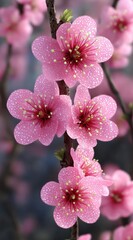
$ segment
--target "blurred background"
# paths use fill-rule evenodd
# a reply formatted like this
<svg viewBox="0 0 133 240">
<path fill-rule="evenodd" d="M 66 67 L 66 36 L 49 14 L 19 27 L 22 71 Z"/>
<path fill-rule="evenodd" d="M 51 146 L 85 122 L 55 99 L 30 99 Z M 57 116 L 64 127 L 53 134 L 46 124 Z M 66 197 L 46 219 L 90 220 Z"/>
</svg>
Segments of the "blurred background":
<svg viewBox="0 0 133 240">
<path fill-rule="evenodd" d="M 8 55 L 9 45 L 4 37 L 0 37 L 0 90 L 1 97 L 0 126 L 0 240 L 51 240 L 68 239 L 70 236 L 70 230 L 65 230 L 58 227 L 54 221 L 53 216 L 53 208 L 44 204 L 40 198 L 40 191 L 43 185 L 49 181 L 57 181 L 58 173 L 60 169 L 60 163 L 54 153 L 63 146 L 63 138 L 55 138 L 51 145 L 47 147 L 43 146 L 38 142 L 25 146 L 20 145 L 15 142 L 13 134 L 13 129 L 18 121 L 12 117 L 6 110 L 5 102 L 12 91 L 23 88 L 33 90 L 35 81 L 41 72 L 41 65 L 34 57 L 31 51 L 31 44 L 36 37 L 44 34 L 50 36 L 50 31 L 47 12 L 46 8 L 43 12 L 43 16 L 42 20 L 38 25 L 31 23 L 32 28 L 32 32 L 27 42 L 23 47 L 19 46 L 11 56 Z M 133 174 L 133 145 L 128 128 L 122 117 L 122 113 L 118 114 L 119 116 L 115 119 L 120 127 L 120 136 L 116 139 L 110 142 L 105 143 L 99 142 L 95 149 L 95 158 L 98 159 L 104 170 L 108 166 L 117 167 Z M 57 18 L 59 21 L 59 17 L 66 8 L 72 9 L 73 15 L 73 19 L 81 15 L 90 15 L 98 21 L 103 8 L 107 4 L 111 4 L 110 0 L 55 0 Z M 111 69 L 112 77 L 116 83 L 118 89 L 122 95 L 127 105 L 133 103 L 133 67 L 132 63 L 133 57 L 130 53 L 128 65 L 123 68 Z M 120 220 L 111 222 L 102 215 L 95 224 L 90 225 L 79 221 L 80 230 L 80 234 L 92 233 L 92 240 L 96 240 L 100 239 L 100 235 L 103 231 L 112 230 L 120 224 Z M 105 78 L 103 84 L 99 87 L 91 91 L 92 96 L 102 93 L 106 93 L 113 96 L 106 83 Z M 0 0 L 0 8 L 12 6 L 16 4 L 15 0 Z M 10 65 L 9 74 L 5 73 L 8 61 L 8 57 L 10 57 Z"/>
</svg>

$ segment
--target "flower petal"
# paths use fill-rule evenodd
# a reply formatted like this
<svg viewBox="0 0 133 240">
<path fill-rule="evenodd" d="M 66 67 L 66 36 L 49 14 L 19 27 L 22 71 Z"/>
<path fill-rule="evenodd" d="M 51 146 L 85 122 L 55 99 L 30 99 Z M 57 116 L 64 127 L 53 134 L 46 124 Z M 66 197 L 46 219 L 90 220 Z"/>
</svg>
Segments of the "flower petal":
<svg viewBox="0 0 133 240">
<path fill-rule="evenodd" d="M 66 189 L 67 186 L 75 187 L 76 186 L 76 182 L 77 184 L 81 178 L 77 169 L 73 167 L 69 167 L 61 169 L 61 171 L 60 171 L 58 176 L 59 182 L 62 188 L 65 189 Z"/>
<path fill-rule="evenodd" d="M 81 33 L 85 35 L 83 35 L 86 39 L 86 35 L 87 36 L 91 38 L 95 36 L 97 31 L 97 28 L 96 23 L 94 19 L 88 16 L 83 16 L 76 18 L 76 19 L 72 24 L 70 29 L 70 33 L 78 34 Z"/>
<path fill-rule="evenodd" d="M 64 49 L 64 42 L 68 37 L 68 29 L 70 28 L 71 24 L 72 23 L 63 23 L 65 24 L 61 24 L 56 33 L 57 41 L 60 46 L 61 49 Z"/>
<path fill-rule="evenodd" d="M 60 188 L 59 183 L 57 183 L 52 181 L 47 183 L 42 187 L 41 192 L 41 197 L 42 201 L 49 205 L 56 206 L 58 203 L 60 195 Z"/>
<path fill-rule="evenodd" d="M 94 98 L 93 97 L 94 102 L 98 103 L 99 104 L 102 111 L 102 114 L 108 118 L 108 119 L 112 118 L 115 113 L 117 109 L 117 106 L 115 101 L 112 97 L 105 95 L 102 95 L 98 96 Z"/>
<path fill-rule="evenodd" d="M 55 221 L 59 227 L 66 228 L 64 229 L 72 227 L 75 223 L 77 219 L 77 218 L 76 214 L 71 212 L 70 209 L 63 209 L 63 206 L 62 208 L 60 207 L 56 207 L 54 211 L 54 217 Z"/>
<path fill-rule="evenodd" d="M 27 110 L 27 102 L 26 104 L 25 99 L 28 99 L 33 96 L 33 93 L 31 91 L 23 89 L 19 89 L 21 90 L 17 90 L 12 93 L 11 94 L 8 99 L 7 104 L 7 108 L 13 117 L 20 119 L 21 119 L 25 118 L 23 116 L 23 111 L 22 107 L 23 108 L 25 109 L 25 105 Z"/>
<path fill-rule="evenodd" d="M 96 87 L 100 84 L 103 79 L 103 71 L 100 65 L 96 63 L 95 64 L 91 64 L 91 65 L 86 67 L 85 69 L 84 67 L 84 71 L 77 71 L 77 76 L 76 80 L 80 82 L 80 84 L 86 87 L 92 89 L 90 88 L 94 88 Z"/>
<path fill-rule="evenodd" d="M 61 95 L 60 94 L 60 98 L 56 99 L 55 103 L 57 106 L 57 107 L 54 114 L 56 115 L 54 116 L 57 116 L 59 122 L 57 130 L 57 135 L 58 137 L 62 136 L 62 135 L 66 130 L 68 122 L 71 116 L 71 104 L 72 106 L 71 100 L 69 96 Z"/>
<path fill-rule="evenodd" d="M 51 97 L 58 95 L 59 95 L 59 90 L 58 86 L 56 82 L 52 82 L 47 79 L 46 79 L 44 75 L 42 75 L 38 77 L 35 84 L 34 88 L 34 92 L 39 95 L 41 95 L 42 94 L 47 96 L 47 100 L 48 98 L 51 99 Z"/>
<path fill-rule="evenodd" d="M 118 128 L 116 124 L 114 122 L 110 121 L 106 121 L 106 123 L 105 121 L 103 125 L 102 123 L 102 128 L 98 134 L 97 139 L 103 141 L 110 141 L 116 137 L 117 137 L 118 133 Z"/>
<path fill-rule="evenodd" d="M 74 104 L 78 104 L 78 106 L 82 105 L 82 103 L 84 107 L 85 102 L 90 100 L 91 97 L 90 96 L 88 89 L 82 85 L 78 85 L 77 90 L 76 88 L 76 93 L 74 99 Z"/>
<path fill-rule="evenodd" d="M 104 62 L 111 58 L 111 57 L 113 54 L 114 49 L 112 44 L 111 44 L 110 40 L 104 37 L 99 36 L 97 37 L 96 38 L 96 39 L 93 44 L 96 49 L 96 56 L 97 62 Z"/>
<path fill-rule="evenodd" d="M 20 121 L 22 122 L 18 123 L 14 130 L 14 136 L 17 142 L 20 144 L 26 145 L 31 143 L 37 140 L 38 138 L 39 133 L 40 129 L 39 125 L 34 125 L 33 122 L 29 121 Z"/>
<path fill-rule="evenodd" d="M 51 64 L 48 64 L 44 63 L 46 64 L 42 66 L 42 70 L 44 74 L 45 77 L 50 80 L 55 81 L 64 79 L 65 73 L 65 69 L 63 63 L 64 62 L 55 62 L 54 65 L 53 63 L 51 67 Z"/>
<path fill-rule="evenodd" d="M 32 51 L 34 55 L 40 62 L 45 63 L 53 63 L 53 66 L 56 61 L 63 59 L 63 55 L 59 46 L 57 40 L 54 39 L 50 37 L 45 36 L 41 36 L 34 40 L 33 44 L 32 45 Z"/>
<path fill-rule="evenodd" d="M 58 120 L 54 117 L 52 117 L 47 124 L 47 125 L 42 128 L 39 135 L 39 140 L 43 145 L 47 146 L 52 142 L 55 135 L 57 131 L 58 124 Z"/>
</svg>

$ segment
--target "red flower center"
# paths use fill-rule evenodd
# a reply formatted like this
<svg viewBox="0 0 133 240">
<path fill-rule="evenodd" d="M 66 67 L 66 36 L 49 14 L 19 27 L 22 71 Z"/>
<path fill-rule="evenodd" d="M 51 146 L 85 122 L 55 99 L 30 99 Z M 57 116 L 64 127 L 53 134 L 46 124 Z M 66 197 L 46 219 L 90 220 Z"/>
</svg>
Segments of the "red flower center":
<svg viewBox="0 0 133 240">
<path fill-rule="evenodd" d="M 102 129 L 102 125 L 105 120 L 106 120 L 105 116 L 103 116 L 101 109 L 99 105 L 93 101 L 89 101 L 87 105 L 86 103 L 86 106 L 79 106 L 79 112 L 80 112 L 77 118 L 78 118 L 78 120 L 77 124 L 78 124 L 80 129 L 84 128 L 85 129 L 86 129 L 90 136 L 91 136 L 94 131 L 96 132 L 94 133 L 98 133 L 100 132 L 98 131 Z"/>
<path fill-rule="evenodd" d="M 114 31 L 120 32 L 124 32 L 127 28 L 128 24 L 128 22 L 126 18 L 121 16 L 114 16 L 113 27 Z"/>
<path fill-rule="evenodd" d="M 40 124 L 41 127 L 45 127 L 44 126 L 48 120 L 52 117 L 52 108 L 45 104 L 45 100 L 41 98 L 43 97 L 37 96 L 36 100 L 35 98 L 34 100 L 32 97 L 28 99 L 25 99 L 26 104 L 25 107 L 21 108 L 23 107 L 20 108 L 23 112 L 24 119 L 32 121 L 33 124 Z"/>
<path fill-rule="evenodd" d="M 118 192 L 114 191 L 110 194 L 110 195 L 112 199 L 115 203 L 121 203 L 123 198 L 122 194 Z"/>
</svg>

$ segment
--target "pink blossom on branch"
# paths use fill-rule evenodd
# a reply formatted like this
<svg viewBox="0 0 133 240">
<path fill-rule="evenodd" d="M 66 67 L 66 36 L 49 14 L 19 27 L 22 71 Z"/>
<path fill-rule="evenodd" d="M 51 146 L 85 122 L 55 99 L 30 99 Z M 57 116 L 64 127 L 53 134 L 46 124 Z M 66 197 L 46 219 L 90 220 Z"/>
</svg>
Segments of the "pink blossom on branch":
<svg viewBox="0 0 133 240">
<path fill-rule="evenodd" d="M 5 37 L 8 43 L 13 45 L 17 47 L 22 47 L 22 45 L 25 45 L 29 39 L 30 36 L 32 32 L 32 28 L 28 20 L 21 15 L 20 14 L 17 8 L 16 8 L 12 6 L 11 7 L 1 8 L 0 11 L 0 36 Z"/>
<path fill-rule="evenodd" d="M 28 90 L 22 89 L 14 91 L 10 96 L 7 102 L 7 107 L 10 113 L 15 117 L 22 120 L 15 128 L 14 133 L 15 138 L 18 143 L 26 145 L 38 140 L 43 144 L 47 146 L 51 143 L 56 133 L 58 137 L 63 135 L 66 129 L 67 123 L 70 117 L 70 113 L 71 101 L 69 96 L 63 95 L 59 95 L 59 89 L 57 83 L 50 81 L 42 75 L 36 81 L 34 89 L 34 93 Z"/>
<path fill-rule="evenodd" d="M 44 13 L 46 10 L 46 4 L 44 0 L 18 0 L 19 3 L 24 4 L 24 15 L 33 25 L 37 26 L 41 24 L 44 18 Z"/>
<path fill-rule="evenodd" d="M 108 197 L 103 199 L 101 209 L 101 213 L 111 220 L 115 220 L 121 217 L 127 217 L 133 213 L 133 200 L 132 202 L 133 196 L 133 182 L 128 174 L 124 171 L 120 170 L 116 170 L 112 176 L 112 178 L 111 178 L 113 182 L 112 186 L 110 188 L 110 193 Z"/>
<path fill-rule="evenodd" d="M 113 44 L 113 45 L 118 47 L 122 44 L 131 43 L 133 40 L 133 5 L 132 0 L 119 0 L 117 5 L 116 8 L 114 8 L 110 6 L 106 7 L 103 9 L 103 13 L 101 15 L 101 20 L 100 29 L 101 27 L 100 34 L 101 34 L 110 39 Z"/>
<path fill-rule="evenodd" d="M 71 107 L 72 115 L 67 128 L 67 132 L 69 136 L 73 139 L 77 139 L 78 143 L 85 148 L 89 146 L 96 146 L 97 142 L 97 140 L 105 141 L 109 141 L 113 139 L 117 136 L 118 132 L 118 129 L 115 123 L 110 120 L 115 113 L 116 111 L 116 104 L 112 97 L 105 95 L 101 95 L 91 99 L 88 89 L 81 85 L 80 84 L 77 88 L 74 100 L 74 106 Z"/>
<path fill-rule="evenodd" d="M 83 85 L 89 88 L 93 88 L 99 85 L 103 78 L 103 71 L 101 67 L 98 63 L 106 61 L 112 56 L 113 52 L 113 47 L 111 43 L 107 38 L 99 36 L 97 38 L 96 34 L 97 28 L 96 23 L 91 17 L 87 16 L 81 16 L 76 19 L 72 24 L 68 23 L 64 23 L 58 28 L 56 36 L 57 36 L 57 40 L 50 38 L 52 37 L 43 36 L 39 37 L 33 42 L 32 49 L 33 53 L 37 59 L 41 62 L 43 66 L 43 70 L 47 78 L 58 80 L 64 80 L 69 87 L 73 87 L 77 81 Z"/>
<path fill-rule="evenodd" d="M 87 223 L 92 223 L 96 222 L 100 214 L 99 208 L 101 204 L 101 198 L 103 194 L 101 190 L 103 185 L 108 186 L 109 182 L 105 180 L 104 182 L 94 177 L 90 176 L 85 177 L 81 177 L 77 169 L 73 167 L 62 168 L 58 176 L 59 183 L 55 182 L 49 182 L 44 185 L 41 191 L 41 198 L 47 205 L 55 206 L 54 215 L 54 219 L 58 226 L 64 228 L 68 228 L 72 227 L 75 223 L 78 217 L 83 221 Z"/>
<path fill-rule="evenodd" d="M 133 222 L 131 222 L 131 223 L 127 225 L 124 227 L 122 226 L 117 228 L 114 232 L 113 236 L 113 240 L 119 240 L 117 239 L 122 240 L 132 240 L 133 238 Z"/>
</svg>

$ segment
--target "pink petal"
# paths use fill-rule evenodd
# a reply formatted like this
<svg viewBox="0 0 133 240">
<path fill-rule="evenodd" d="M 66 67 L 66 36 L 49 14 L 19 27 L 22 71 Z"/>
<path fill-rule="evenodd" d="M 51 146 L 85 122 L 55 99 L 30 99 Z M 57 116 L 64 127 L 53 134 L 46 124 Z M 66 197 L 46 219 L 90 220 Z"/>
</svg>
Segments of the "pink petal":
<svg viewBox="0 0 133 240">
<path fill-rule="evenodd" d="M 124 227 L 120 227 L 116 229 L 113 234 L 113 239 L 116 240 L 124 238 L 123 237 L 123 235 Z"/>
<path fill-rule="evenodd" d="M 97 221 L 100 215 L 100 213 L 99 208 L 95 207 L 89 207 L 85 206 L 84 209 L 84 211 L 82 212 L 79 211 L 77 214 L 79 218 L 83 221 L 87 223 L 93 223 Z"/>
<path fill-rule="evenodd" d="M 118 171 L 115 171 L 114 175 L 113 173 L 114 187 L 116 189 L 121 189 L 122 190 L 131 180 L 131 179 L 128 173 L 125 172 L 121 170 L 116 170 Z"/>
<path fill-rule="evenodd" d="M 96 97 L 95 98 L 94 96 L 93 101 L 99 104 L 102 111 L 102 114 L 108 119 L 112 118 L 115 113 L 116 113 L 117 107 L 115 100 L 111 97 L 106 95 L 101 95 Z"/>
<path fill-rule="evenodd" d="M 80 240 L 91 240 L 91 235 L 89 234 L 85 234 L 81 236 L 77 239 Z"/>
<path fill-rule="evenodd" d="M 35 84 L 34 88 L 34 92 L 39 95 L 46 95 L 48 100 L 48 97 L 50 100 L 52 96 L 53 97 L 57 95 L 59 95 L 59 90 L 58 86 L 56 82 L 52 82 L 47 79 L 46 79 L 44 75 L 42 75 L 38 77 Z"/>
<path fill-rule="evenodd" d="M 44 74 L 45 77 L 50 80 L 55 81 L 64 79 L 65 73 L 65 68 L 63 62 L 57 62 L 53 64 L 52 63 L 52 67 L 51 64 L 46 64 L 46 62 L 44 66 L 43 64 L 42 70 Z"/>
<path fill-rule="evenodd" d="M 96 50 L 96 56 L 97 62 L 104 62 L 111 58 L 113 54 L 114 49 L 112 44 L 111 44 L 110 40 L 104 37 L 98 36 L 100 37 L 96 37 L 96 39 L 93 45 L 95 46 Z"/>
<path fill-rule="evenodd" d="M 114 122 L 110 121 L 106 121 L 103 125 L 102 123 L 102 128 L 98 134 L 97 139 L 103 141 L 110 141 L 115 138 L 117 137 L 118 133 L 118 128 L 116 124 Z"/>
<path fill-rule="evenodd" d="M 88 67 L 84 68 L 84 74 L 83 71 L 78 72 L 77 70 L 77 81 L 79 81 L 81 85 L 85 86 L 86 87 L 92 89 L 90 88 L 94 88 L 96 87 L 100 84 L 103 79 L 103 71 L 100 65 L 96 63 L 90 66 L 86 66 Z"/>
<path fill-rule="evenodd" d="M 81 178 L 77 169 L 73 167 L 69 167 L 61 169 L 61 171 L 60 171 L 58 176 L 59 182 L 62 188 L 65 189 L 66 189 L 67 186 L 75 187 L 77 182 L 79 182 L 79 181 Z"/>
<path fill-rule="evenodd" d="M 20 108 L 24 108 L 25 110 L 25 106 L 28 104 L 25 102 L 25 99 L 28 99 L 33 96 L 33 93 L 31 91 L 23 89 L 19 89 L 21 90 L 17 90 L 12 93 L 11 94 L 8 99 L 7 103 L 7 107 L 12 116 L 19 119 L 23 119 L 23 110 Z M 27 107 L 26 108 L 27 110 Z"/>
<path fill-rule="evenodd" d="M 124 12 L 127 11 L 127 15 L 129 10 L 129 12 L 133 12 L 133 5 L 131 0 L 126 0 L 128 1 L 120 0 L 122 1 L 118 1 L 117 8 L 117 10 L 124 11 Z"/>
<path fill-rule="evenodd" d="M 58 204 L 60 195 L 60 188 L 59 183 L 53 182 L 52 181 L 47 183 L 42 187 L 41 192 L 41 197 L 42 201 L 49 205 L 56 206 Z"/>
<path fill-rule="evenodd" d="M 94 147 L 97 145 L 97 139 L 96 141 L 95 136 L 93 137 L 94 136 L 90 137 L 87 132 L 84 131 L 83 134 L 81 130 L 81 133 L 77 140 L 79 145 L 83 146 L 84 148 L 88 148 L 89 146 Z"/>
<path fill-rule="evenodd" d="M 72 106 L 71 100 L 69 96 L 61 95 L 60 94 L 60 98 L 56 99 L 55 105 L 56 103 L 57 107 L 55 111 L 55 116 L 57 116 L 59 122 L 57 130 L 57 135 L 58 137 L 62 136 L 62 135 L 66 130 L 68 122 L 71 116 L 71 104 Z"/>
<path fill-rule="evenodd" d="M 40 129 L 39 125 L 33 125 L 33 122 L 29 121 L 20 121 L 22 122 L 18 123 L 14 130 L 14 136 L 17 142 L 20 144 L 26 145 L 31 143 L 37 140 L 38 138 L 38 132 Z"/>
<path fill-rule="evenodd" d="M 88 160 L 92 160 L 92 159 L 94 156 L 94 149 L 92 147 L 84 148 L 79 145 L 78 146 L 76 150 L 76 154 L 79 156 L 85 156 L 85 157 L 90 159 Z"/>
<path fill-rule="evenodd" d="M 83 16 L 76 18 L 76 19 L 72 24 L 70 29 L 70 33 L 78 34 L 81 33 L 84 35 L 82 36 L 86 38 L 87 36 L 91 38 L 95 36 L 96 34 L 97 28 L 96 23 L 94 19 L 88 16 Z"/>
<path fill-rule="evenodd" d="M 52 120 L 48 122 L 46 126 L 41 129 L 42 130 L 38 132 L 40 133 L 39 136 L 39 140 L 43 145 L 47 146 L 52 142 L 55 135 L 57 131 L 58 123 L 58 121 L 55 117 L 50 119 Z"/>
<path fill-rule="evenodd" d="M 63 59 L 63 55 L 59 46 L 57 40 L 54 39 L 50 37 L 42 36 L 34 40 L 33 44 L 32 45 L 32 51 L 34 55 L 40 62 L 45 63 L 53 63 L 53 65 L 56 64 L 56 59 L 57 61 Z"/>
<path fill-rule="evenodd" d="M 61 49 L 64 49 L 64 39 L 65 41 L 68 37 L 68 29 L 70 28 L 71 24 L 72 23 L 65 23 L 61 25 L 60 26 L 57 31 L 56 33 L 57 41 L 60 46 Z"/>
<path fill-rule="evenodd" d="M 77 219 L 77 217 L 75 213 L 71 213 L 73 212 L 69 209 L 68 208 L 64 209 L 59 206 L 60 207 L 56 207 L 54 211 L 54 219 L 58 226 L 64 228 L 68 228 L 72 227 L 75 223 Z"/>
<path fill-rule="evenodd" d="M 74 100 L 74 104 L 79 106 L 83 104 L 83 107 L 86 101 L 88 102 L 89 101 L 91 97 L 90 98 L 90 94 L 87 88 L 82 85 L 78 85 L 78 87 L 77 87 L 75 96 Z"/>
</svg>

